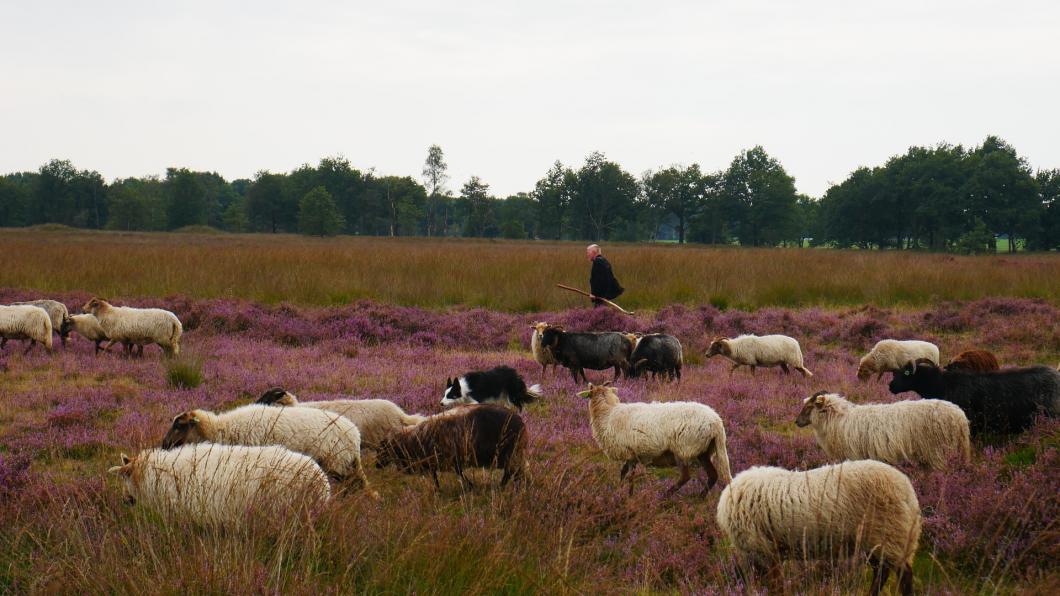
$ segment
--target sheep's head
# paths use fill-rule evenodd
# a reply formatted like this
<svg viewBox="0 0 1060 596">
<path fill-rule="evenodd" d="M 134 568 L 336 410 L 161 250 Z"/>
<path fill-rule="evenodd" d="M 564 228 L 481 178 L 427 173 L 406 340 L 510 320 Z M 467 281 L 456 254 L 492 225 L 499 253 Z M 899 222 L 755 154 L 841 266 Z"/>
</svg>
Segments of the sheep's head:
<svg viewBox="0 0 1060 596">
<path fill-rule="evenodd" d="M 394 438 L 391 436 L 387 436 L 380 441 L 376 449 L 376 458 L 375 467 L 378 469 L 383 469 L 392 463 L 394 459 Z"/>
<path fill-rule="evenodd" d="M 588 384 L 588 389 L 577 394 L 580 397 L 592 400 L 599 398 L 603 399 L 607 402 L 617 404 L 619 401 L 615 389 L 611 386 L 611 382 L 609 381 L 600 385 Z"/>
<path fill-rule="evenodd" d="M 104 309 L 109 304 L 104 300 L 98 297 L 94 297 L 86 303 L 82 308 L 82 313 L 97 315 L 99 311 Z"/>
<path fill-rule="evenodd" d="M 559 340 L 564 331 L 562 327 L 552 326 L 547 326 L 541 334 L 541 346 L 552 349 L 558 346 Z"/>
<path fill-rule="evenodd" d="M 297 405 L 298 401 L 295 395 L 280 387 L 273 387 L 263 393 L 256 403 L 266 405 L 289 406 Z"/>
<path fill-rule="evenodd" d="M 795 421 L 798 427 L 805 427 L 813 423 L 817 416 L 826 411 L 830 408 L 830 402 L 833 394 L 827 391 L 820 391 L 805 399 L 804 398 L 803 407 Z"/>
<path fill-rule="evenodd" d="M 908 391 L 915 391 L 919 393 L 934 387 L 942 373 L 941 369 L 931 360 L 926 358 L 922 358 L 907 364 L 900 370 L 895 372 L 889 384 L 889 389 L 893 395 Z"/>
<path fill-rule="evenodd" d="M 69 317 L 64 317 L 61 323 L 59 331 L 61 337 L 68 337 L 73 328 L 73 320 Z"/>
<path fill-rule="evenodd" d="M 717 338 L 711 342 L 706 355 L 709 358 L 716 355 L 729 356 L 731 355 L 731 347 L 727 338 Z"/>
<path fill-rule="evenodd" d="M 642 374 L 644 370 L 650 363 L 649 359 L 645 358 L 641 358 L 630 366 L 629 375 L 633 378 L 638 378 Z"/>
<path fill-rule="evenodd" d="M 551 327 L 547 322 L 543 322 L 537 321 L 539 322 L 534 322 L 530 324 L 530 328 L 534 329 L 537 333 L 542 334 L 546 331 L 545 330 Z"/>
<path fill-rule="evenodd" d="M 194 443 L 206 441 L 207 439 L 203 434 L 200 426 L 201 420 L 200 411 L 194 410 L 181 413 L 175 417 L 170 429 L 166 434 L 162 442 L 162 449 L 169 449 L 190 443 Z"/>
<path fill-rule="evenodd" d="M 123 500 L 127 505 L 134 505 L 136 500 L 135 496 L 134 471 L 135 458 L 129 458 L 126 454 L 121 453 L 121 466 L 114 466 L 108 469 L 108 473 L 116 475 L 122 480 L 124 493 Z"/>
<path fill-rule="evenodd" d="M 857 379 L 860 381 L 865 381 L 869 379 L 873 373 L 877 372 L 874 365 L 871 361 L 866 360 L 859 363 L 859 366 L 857 372 Z"/>
</svg>

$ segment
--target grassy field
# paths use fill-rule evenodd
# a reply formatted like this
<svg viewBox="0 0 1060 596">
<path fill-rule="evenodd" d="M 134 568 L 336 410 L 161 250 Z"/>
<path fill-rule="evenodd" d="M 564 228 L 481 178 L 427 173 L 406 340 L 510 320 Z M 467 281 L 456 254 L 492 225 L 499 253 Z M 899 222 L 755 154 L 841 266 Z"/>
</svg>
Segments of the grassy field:
<svg viewBox="0 0 1060 596">
<path fill-rule="evenodd" d="M 111 297 L 133 297 L 183 295 L 193 298 L 242 298 L 270 304 L 341 305 L 360 299 L 433 308 L 460 305 L 519 312 L 561 309 L 584 305 L 584 298 L 554 288 L 555 282 L 586 288 L 589 269 L 582 243 L 364 238 L 313 239 L 297 236 L 88 232 L 52 232 L 0 229 L 0 287 L 35 289 L 42 293 L 76 291 Z M 929 305 L 942 300 L 969 300 L 993 296 L 1045 298 L 1055 303 L 1060 297 L 1060 254 L 970 257 L 902 252 L 839 251 L 804 249 L 755 249 L 606 244 L 605 251 L 627 291 L 620 301 L 626 308 L 656 310 L 675 303 L 755 308 L 764 306 Z"/>
<path fill-rule="evenodd" d="M 713 518 L 720 490 L 698 499 L 699 477 L 672 499 L 661 495 L 676 475 L 669 470 L 640 471 L 632 497 L 618 481 L 619 463 L 606 460 L 592 439 L 585 403 L 565 370 L 543 376 L 528 352 L 529 322 L 542 319 L 575 330 L 618 330 L 671 333 L 683 341 L 686 367 L 680 385 L 621 379 L 617 390 L 624 401 L 689 400 L 709 404 L 725 421 L 733 473 L 761 464 L 802 470 L 829 462 L 809 431 L 793 424 L 803 397 L 824 389 L 847 394 L 855 401 L 895 401 L 883 382 L 857 383 L 857 358 L 882 337 L 926 339 L 940 345 L 943 360 L 972 347 L 992 350 L 1005 366 L 1060 363 L 1060 258 L 1054 255 L 966 258 L 938 255 L 800 250 L 785 251 L 618 245 L 605 247 L 629 293 L 621 302 L 640 311 L 631 318 L 607 309 L 570 308 L 584 303 L 551 287 L 555 281 L 584 285 L 588 270 L 581 244 L 164 234 L 50 233 L 2 230 L 0 236 L 0 304 L 46 296 L 76 308 L 92 294 L 110 295 L 129 305 L 165 307 L 179 315 L 185 330 L 182 359 L 167 364 L 152 345 L 143 360 L 93 354 L 92 343 L 78 338 L 49 356 L 38 349 L 24 357 L 17 342 L 0 351 L 0 593 L 386 593 L 739 593 L 748 587 L 735 572 L 731 549 Z M 267 388 L 281 384 L 305 399 L 388 398 L 412 413 L 437 414 L 445 378 L 497 364 L 513 365 L 529 382 L 543 382 L 545 397 L 522 413 L 531 435 L 531 473 L 522 485 L 500 490 L 479 472 L 476 491 L 462 493 L 453 474 L 443 474 L 440 492 L 429 479 L 368 467 L 368 479 L 382 501 L 355 494 L 335 499 L 313 520 L 261 519 L 242 529 L 204 529 L 123 504 L 120 485 L 105 472 L 125 454 L 158 445 L 174 414 L 195 407 L 223 410 L 251 401 Z M 1021 436 L 975 440 L 971 464 L 935 472 L 903 465 L 918 495 L 925 522 L 915 569 L 918 594 L 1048 594 L 1059 593 L 1060 498 L 1060 420 L 1046 419 Z M 730 375 L 728 363 L 703 357 L 711 338 L 746 333 L 785 333 L 799 339 L 814 377 L 785 376 L 773 368 Z M 779 572 L 785 593 L 827 594 L 864 592 L 869 582 L 866 567 L 839 560 L 787 565 Z M 589 371 L 594 382 L 611 377 Z"/>
</svg>

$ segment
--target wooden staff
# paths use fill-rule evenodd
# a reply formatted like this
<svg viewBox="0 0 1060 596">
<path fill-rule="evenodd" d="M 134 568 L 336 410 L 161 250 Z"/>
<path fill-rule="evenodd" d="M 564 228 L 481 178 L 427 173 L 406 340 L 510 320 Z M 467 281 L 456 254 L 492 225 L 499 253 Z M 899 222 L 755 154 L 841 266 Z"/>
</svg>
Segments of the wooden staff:
<svg viewBox="0 0 1060 596">
<path fill-rule="evenodd" d="M 583 295 L 587 297 L 599 300 L 611 307 L 627 315 L 632 315 L 635 313 L 626 310 L 617 304 L 609 300 L 595 296 L 589 293 L 576 288 L 556 283 L 557 287 Z"/>
</svg>

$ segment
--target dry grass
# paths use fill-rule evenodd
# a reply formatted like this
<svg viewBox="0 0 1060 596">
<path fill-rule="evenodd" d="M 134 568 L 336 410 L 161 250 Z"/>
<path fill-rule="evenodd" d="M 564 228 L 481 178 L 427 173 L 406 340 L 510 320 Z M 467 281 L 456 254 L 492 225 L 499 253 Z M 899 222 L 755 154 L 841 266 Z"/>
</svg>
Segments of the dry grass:
<svg viewBox="0 0 1060 596">
<path fill-rule="evenodd" d="M 535 311 L 567 308 L 585 303 L 581 297 L 554 288 L 554 282 L 586 287 L 589 269 L 581 243 L 397 238 L 357 238 L 314 239 L 288 235 L 219 235 L 99 232 L 49 232 L 7 229 L 0 231 L 0 287 L 32 288 L 41 291 L 83 291 L 110 297 L 184 295 L 196 298 L 235 297 L 258 301 L 326 305 L 341 304 L 362 298 L 391 303 L 430 307 L 468 305 L 515 311 Z M 1038 297 L 1056 301 L 1060 293 L 1060 256 L 1053 254 L 971 257 L 918 253 L 784 249 L 709 248 L 668 245 L 606 245 L 605 250 L 627 292 L 619 301 L 629 309 L 656 309 L 674 303 L 748 307 L 851 304 L 920 305 L 950 299 L 964 300 L 991 296 Z"/>
</svg>

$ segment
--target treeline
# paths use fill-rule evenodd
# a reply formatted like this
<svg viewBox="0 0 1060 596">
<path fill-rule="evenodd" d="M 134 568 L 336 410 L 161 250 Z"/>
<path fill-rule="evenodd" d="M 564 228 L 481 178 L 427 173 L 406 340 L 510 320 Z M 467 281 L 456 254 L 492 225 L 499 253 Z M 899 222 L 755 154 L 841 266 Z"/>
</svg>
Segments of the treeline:
<svg viewBox="0 0 1060 596">
<path fill-rule="evenodd" d="M 259 172 L 254 179 L 226 180 L 218 174 L 171 167 L 163 177 L 126 178 L 107 183 L 98 172 L 76 169 L 69 161 L 53 160 L 34 172 L 13 173 L 0 178 L 0 228 L 55 223 L 76 227 L 121 230 L 169 230 L 206 225 L 231 232 L 451 236 L 632 241 L 661 240 L 756 246 L 818 246 L 946 250 L 978 252 L 995 250 L 997 236 L 1009 238 L 1008 250 L 1060 248 L 1060 169 L 1034 172 L 1009 144 L 990 136 L 980 146 L 967 150 L 960 146 L 913 147 L 881 166 L 856 170 L 817 199 L 796 193 L 794 179 L 760 146 L 741 152 L 724 171 L 703 172 L 698 165 L 672 166 L 634 176 L 600 153 L 592 153 L 577 170 L 556 162 L 529 192 L 497 199 L 486 182 L 474 175 L 455 192 L 448 187 L 448 170 L 441 147 L 431 146 L 420 177 L 378 175 L 372 170 L 358 170 L 342 157 L 329 157 L 287 173 Z"/>
</svg>

